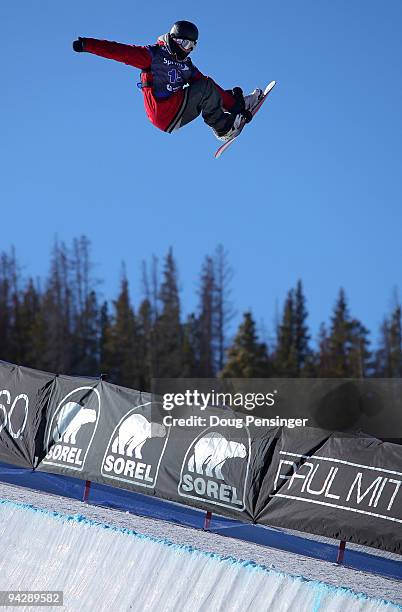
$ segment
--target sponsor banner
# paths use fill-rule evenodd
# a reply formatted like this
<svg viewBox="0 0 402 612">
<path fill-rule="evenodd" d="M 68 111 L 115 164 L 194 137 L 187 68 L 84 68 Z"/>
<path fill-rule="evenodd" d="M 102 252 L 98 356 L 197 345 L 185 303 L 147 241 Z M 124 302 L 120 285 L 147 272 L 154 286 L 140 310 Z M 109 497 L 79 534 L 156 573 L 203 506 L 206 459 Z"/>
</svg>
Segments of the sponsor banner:
<svg viewBox="0 0 402 612">
<path fill-rule="evenodd" d="M 247 415 L 234 410 L 227 405 L 220 405 L 230 396 L 231 390 L 222 387 L 221 381 L 217 381 L 216 390 L 212 393 L 192 389 L 192 381 L 174 381 L 165 378 L 158 393 L 152 393 L 152 398 L 158 401 L 159 408 L 162 412 L 162 421 L 171 431 L 165 454 L 161 466 L 155 492 L 156 496 L 246 521 L 253 521 L 256 500 L 258 500 L 258 484 L 262 479 L 266 468 L 265 449 L 269 446 L 272 435 L 267 435 L 267 428 L 256 429 L 253 424 L 247 425 Z M 268 394 L 264 399 L 271 404 L 273 400 L 272 394 Z M 270 431 L 276 432 L 278 427 L 271 427 Z M 187 391 L 181 383 L 189 386 Z M 251 436 L 251 427 L 256 431 Z"/>
<path fill-rule="evenodd" d="M 48 418 L 45 439 L 45 455 L 38 468 L 40 470 L 73 475 L 77 477 L 118 487 L 139 491 L 144 493 L 154 491 L 160 467 L 169 438 L 169 428 L 163 425 L 157 414 L 157 408 L 148 394 L 112 385 L 101 380 L 81 379 L 69 377 L 58 377 L 48 408 Z"/>
<path fill-rule="evenodd" d="M 365 545 L 381 548 L 402 554 L 402 446 L 384 443 L 369 437 L 337 437 L 333 434 L 318 447 L 307 452 L 302 450 L 299 445 L 292 443 L 291 436 L 285 434 L 277 447 L 275 455 L 262 487 L 263 495 L 260 500 L 260 511 L 257 517 L 257 522 L 325 535 L 333 538 L 349 540 Z"/>
<path fill-rule="evenodd" d="M 47 468 L 53 466 L 69 472 L 83 472 L 89 452 L 93 443 L 100 419 L 101 413 L 101 395 L 97 387 L 101 385 L 99 380 L 81 379 L 59 376 L 54 383 L 48 407 L 44 446 L 45 455 L 41 462 L 41 468 Z"/>
<path fill-rule="evenodd" d="M 246 508 L 246 498 L 251 456 L 251 441 L 248 429 L 243 430 L 244 438 L 240 442 L 238 431 L 227 427 L 212 427 L 202 431 L 189 445 L 183 459 L 178 487 L 178 495 L 182 498 L 189 499 L 210 504 L 216 507 L 218 512 L 222 509 L 229 509 L 236 512 L 243 512 Z"/>
<path fill-rule="evenodd" d="M 0 366 L 0 461 L 22 467 L 34 467 L 42 452 L 43 440 L 43 434 L 46 416 L 45 411 L 55 375 L 9 364 L 2 362 Z"/>
<path fill-rule="evenodd" d="M 125 489 L 129 486 L 135 488 L 155 489 L 160 467 L 169 438 L 170 429 L 163 425 L 160 421 L 155 419 L 157 408 L 153 406 L 150 400 L 134 405 L 144 399 L 140 397 L 128 404 L 123 414 L 111 431 L 101 463 L 101 474 L 103 482 L 112 485 L 124 483 Z"/>
<path fill-rule="evenodd" d="M 402 446 L 383 442 L 375 438 L 291 424 L 278 426 L 276 416 L 266 424 L 259 418 L 249 419 L 250 405 L 243 412 L 224 407 L 206 405 L 204 396 L 187 396 L 181 391 L 162 398 L 107 383 L 99 379 L 60 376 L 0 363 L 0 461 L 14 465 L 67 475 L 155 496 L 242 520 L 306 532 L 380 548 L 402 554 Z M 279 412 L 280 388 L 271 392 L 246 398 L 248 402 L 262 401 L 272 403 Z M 226 388 L 225 402 L 230 397 Z"/>
<path fill-rule="evenodd" d="M 258 485 L 265 472 L 265 452 L 271 442 L 271 438 L 259 430 L 254 436 L 244 424 L 244 415 L 238 414 L 231 410 L 210 409 L 208 419 L 199 419 L 194 408 L 182 411 L 177 423 L 170 425 L 169 439 L 161 465 L 154 494 L 165 499 L 178 502 L 223 515 L 247 521 L 253 521 L 255 504 L 258 497 Z M 171 424 L 171 419 L 164 416 L 163 421 Z M 243 426 L 239 427 L 238 421 L 242 421 Z"/>
</svg>

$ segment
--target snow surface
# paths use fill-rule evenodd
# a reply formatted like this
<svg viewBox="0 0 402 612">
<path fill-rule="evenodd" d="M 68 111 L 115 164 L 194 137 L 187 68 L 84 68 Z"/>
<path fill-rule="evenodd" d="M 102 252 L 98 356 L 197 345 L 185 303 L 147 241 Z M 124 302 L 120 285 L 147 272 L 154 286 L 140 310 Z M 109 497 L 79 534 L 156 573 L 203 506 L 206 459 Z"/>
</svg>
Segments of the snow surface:
<svg viewBox="0 0 402 612">
<path fill-rule="evenodd" d="M 188 610 L 228 611 L 290 610 L 303 611 L 334 610 L 402 610 L 402 587 L 402 583 L 340 567 L 332 564 L 168 523 L 108 509 L 90 506 L 77 501 L 8 485 L 0 484 L 0 589 L 63 590 L 66 610 L 112 610 L 118 612 L 125 610 L 175 611 Z"/>
</svg>

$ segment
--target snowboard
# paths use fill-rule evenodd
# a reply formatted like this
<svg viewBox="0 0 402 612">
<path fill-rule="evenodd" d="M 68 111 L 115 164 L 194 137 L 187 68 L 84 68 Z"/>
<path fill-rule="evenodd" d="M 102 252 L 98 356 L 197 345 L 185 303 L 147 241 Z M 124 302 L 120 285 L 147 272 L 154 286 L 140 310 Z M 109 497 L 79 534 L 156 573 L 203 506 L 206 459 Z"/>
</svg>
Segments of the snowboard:
<svg viewBox="0 0 402 612">
<path fill-rule="evenodd" d="M 272 90 L 276 83 L 276 81 L 271 81 L 264 90 L 263 95 L 256 106 L 252 112 L 253 117 L 259 110 L 266 100 L 269 94 Z M 244 124 L 239 133 L 223 144 L 216 151 L 214 156 L 217 160 L 234 142 L 240 135 L 242 131 L 247 124 Z"/>
</svg>

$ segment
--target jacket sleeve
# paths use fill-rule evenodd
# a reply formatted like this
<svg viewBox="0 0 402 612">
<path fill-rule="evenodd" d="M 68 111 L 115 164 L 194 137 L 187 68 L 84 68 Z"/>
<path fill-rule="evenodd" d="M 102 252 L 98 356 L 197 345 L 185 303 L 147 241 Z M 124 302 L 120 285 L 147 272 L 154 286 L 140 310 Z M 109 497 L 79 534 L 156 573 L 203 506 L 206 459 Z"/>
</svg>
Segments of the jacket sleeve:
<svg viewBox="0 0 402 612">
<path fill-rule="evenodd" d="M 152 60 L 151 54 L 147 48 L 142 46 L 130 45 L 109 41 L 90 38 L 84 38 L 84 51 L 103 57 L 115 60 L 140 69 L 146 69 L 150 68 Z"/>
<path fill-rule="evenodd" d="M 224 109 L 230 111 L 235 104 L 236 100 L 231 92 L 223 89 L 210 77 L 207 77 L 202 73 L 194 66 L 194 71 L 191 78 L 191 82 L 194 82 L 202 78 L 206 79 L 207 78 L 211 80 L 219 91 L 221 95 L 222 101 L 222 105 Z"/>
</svg>

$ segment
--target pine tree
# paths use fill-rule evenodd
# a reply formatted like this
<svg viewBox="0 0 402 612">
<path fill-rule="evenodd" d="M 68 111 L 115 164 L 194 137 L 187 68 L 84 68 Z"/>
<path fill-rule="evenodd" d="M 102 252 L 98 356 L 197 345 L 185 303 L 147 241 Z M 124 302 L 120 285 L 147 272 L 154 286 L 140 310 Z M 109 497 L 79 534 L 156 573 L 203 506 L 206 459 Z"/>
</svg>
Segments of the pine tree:
<svg viewBox="0 0 402 612">
<path fill-rule="evenodd" d="M 348 360 L 349 342 L 350 317 L 348 309 L 344 290 L 341 287 L 331 320 L 331 328 L 329 338 L 330 376 L 345 378 L 350 376 Z"/>
<path fill-rule="evenodd" d="M 348 355 L 349 372 L 349 376 L 353 378 L 363 378 L 368 376 L 371 372 L 372 368 L 371 357 L 371 353 L 369 349 L 369 331 L 358 319 L 352 319 L 349 325 L 350 343 Z"/>
<path fill-rule="evenodd" d="M 50 273 L 46 283 L 46 287 L 43 299 L 43 320 L 46 331 L 46 337 L 43 357 L 44 369 L 58 373 L 70 373 L 72 362 L 72 318 L 73 310 L 72 293 L 70 281 L 70 265 L 68 251 L 66 245 L 56 240 L 52 251 Z"/>
<path fill-rule="evenodd" d="M 306 301 L 303 290 L 302 281 L 298 280 L 296 287 L 295 294 L 294 319 L 295 319 L 295 346 L 297 369 L 297 376 L 307 376 L 312 375 L 314 371 L 313 366 L 313 356 L 309 344 L 310 340 L 310 336 L 307 324 L 306 323 L 308 316 L 306 305 Z"/>
<path fill-rule="evenodd" d="M 91 291 L 85 298 L 82 312 L 76 314 L 75 327 L 73 338 L 73 362 L 72 369 L 77 374 L 87 376 L 95 376 L 99 374 L 100 360 L 100 355 L 99 318 L 100 314 L 95 291 Z"/>
<path fill-rule="evenodd" d="M 20 315 L 20 271 L 17 262 L 14 248 L 12 248 L 9 254 L 3 252 L 0 256 L 0 334 L 1 358 L 13 362 L 20 363 L 23 358 L 23 350 L 21 334 Z"/>
<path fill-rule="evenodd" d="M 202 269 L 199 296 L 200 300 L 199 309 L 198 325 L 199 341 L 199 364 L 198 368 L 200 377 L 213 377 L 215 372 L 214 319 L 215 312 L 214 307 L 215 285 L 214 267 L 212 257 L 206 256 Z"/>
<path fill-rule="evenodd" d="M 160 289 L 160 296 L 161 309 L 156 321 L 155 328 L 157 360 L 156 361 L 156 376 L 160 378 L 171 378 L 180 377 L 182 373 L 182 350 L 183 344 L 182 331 L 180 317 L 180 304 L 178 286 L 177 270 L 173 255 L 172 249 L 169 249 L 167 256 L 166 256 L 162 283 Z"/>
<path fill-rule="evenodd" d="M 149 276 L 144 263 L 143 281 L 145 297 L 136 314 L 130 300 L 127 277 L 124 272 L 118 297 L 113 301 L 111 315 L 106 301 L 100 309 L 90 258 L 90 244 L 88 238 L 82 236 L 73 240 L 71 248 L 56 240 L 51 255 L 50 271 L 42 289 L 38 281 L 23 280 L 14 250 L 0 254 L 0 358 L 36 368 L 68 374 L 95 375 L 100 372 L 109 374 L 109 380 L 131 387 L 149 389 L 152 377 L 211 376 L 220 371 L 223 376 L 267 376 L 273 373 L 284 376 L 356 377 L 377 376 L 402 377 L 402 308 L 398 299 L 383 321 L 373 366 L 368 331 L 358 318 L 351 317 L 344 290 L 340 290 L 332 315 L 329 330 L 321 324 L 316 354 L 310 347 L 310 336 L 307 322 L 308 314 L 301 280 L 288 292 L 281 317 L 276 326 L 277 336 L 272 365 L 266 344 L 259 339 L 252 316 L 247 312 L 229 351 L 225 351 L 228 324 L 233 316 L 229 284 L 232 276 L 223 247 L 219 246 L 213 255 L 205 258 L 201 274 L 198 313 L 189 315 L 182 325 L 176 263 L 171 248 L 165 258 L 162 283 L 159 279 L 157 258 L 152 259 Z"/>
<path fill-rule="evenodd" d="M 106 330 L 106 338 L 104 348 L 104 356 L 106 371 L 109 381 L 125 386 L 133 388 L 138 388 L 139 384 L 139 366 L 136 352 L 137 344 L 137 334 L 135 314 L 130 302 L 128 279 L 123 269 L 120 292 L 117 298 L 113 303 L 114 310 L 110 326 Z"/>
<path fill-rule="evenodd" d="M 9 266 L 10 310 L 10 319 L 12 326 L 12 332 L 9 339 L 9 353 L 12 362 L 23 365 L 25 357 L 25 348 L 23 330 L 23 324 L 21 308 L 21 280 L 20 271 L 13 248 L 9 260 Z"/>
<path fill-rule="evenodd" d="M 72 370 L 75 374 L 94 376 L 98 373 L 99 367 L 99 316 L 98 299 L 95 289 L 97 282 L 92 276 L 91 272 L 93 267 L 90 258 L 90 241 L 85 235 L 73 240 L 70 259 L 70 284 L 72 295 Z"/>
<path fill-rule="evenodd" d="M 348 307 L 344 290 L 341 288 L 335 305 L 334 312 L 331 321 L 331 329 L 328 341 L 329 349 L 329 376 L 345 378 L 350 377 L 354 378 L 359 377 L 363 377 L 367 375 L 371 367 L 370 362 L 371 355 L 368 349 L 369 344 L 368 335 L 368 331 L 358 319 L 351 318 Z"/>
<path fill-rule="evenodd" d="M 21 344 L 23 348 L 23 355 L 21 363 L 29 367 L 42 369 L 44 366 L 42 360 L 46 339 L 46 333 L 44 324 L 41 297 L 39 290 L 34 284 L 33 280 L 30 277 L 22 294 L 20 306 Z"/>
<path fill-rule="evenodd" d="M 6 360 L 10 360 L 10 350 L 11 322 L 10 318 L 11 314 L 10 303 L 10 288 L 8 274 L 8 258 L 7 254 L 3 252 L 0 257 L 0 335 L 1 359 Z"/>
<path fill-rule="evenodd" d="M 263 378 L 268 377 L 270 373 L 269 360 L 266 345 L 258 341 L 255 324 L 251 312 L 246 312 L 243 317 L 243 321 L 239 328 L 233 343 L 228 352 L 228 359 L 220 375 L 224 378 Z"/>
<path fill-rule="evenodd" d="M 402 377 L 402 328 L 401 305 L 397 303 L 392 313 L 391 312 L 389 331 L 389 343 L 390 347 L 389 354 L 389 368 L 392 377 Z"/>
<path fill-rule="evenodd" d="M 379 346 L 376 352 L 375 369 L 375 375 L 381 377 L 402 377 L 402 335 L 401 312 L 401 306 L 397 300 L 390 316 L 384 318 L 383 322 L 380 329 L 380 335 Z"/>
<path fill-rule="evenodd" d="M 283 311 L 282 321 L 279 326 L 277 336 L 277 345 L 275 359 L 275 371 L 279 376 L 290 377 L 297 377 L 299 372 L 298 363 L 298 359 L 296 343 L 296 324 L 295 301 L 294 291 L 293 289 L 288 292 Z"/>
<path fill-rule="evenodd" d="M 230 286 L 233 276 L 233 271 L 228 262 L 227 254 L 222 244 L 216 247 L 213 261 L 214 277 L 214 298 L 213 335 L 215 339 L 215 365 L 217 371 L 221 371 L 224 365 L 226 348 L 226 339 L 228 327 L 235 314 L 233 306 L 230 297 L 231 291 Z"/>
<path fill-rule="evenodd" d="M 390 377 L 389 359 L 390 351 L 390 345 L 389 322 L 388 317 L 384 317 L 384 318 L 380 327 L 380 333 L 379 344 L 375 354 L 375 376 L 380 377 Z"/>
<path fill-rule="evenodd" d="M 331 364 L 330 349 L 328 333 L 326 328 L 325 323 L 321 323 L 319 330 L 318 339 L 318 350 L 315 356 L 316 373 L 318 378 L 326 378 L 330 376 L 331 372 Z"/>
<path fill-rule="evenodd" d="M 147 370 L 146 379 L 148 382 L 146 388 L 149 388 L 151 379 L 157 376 L 158 372 L 159 346 L 159 331 L 156 323 L 159 316 L 159 304 L 160 294 L 158 264 L 158 259 L 153 255 L 149 273 L 147 263 L 142 260 L 142 283 L 144 298 L 139 310 L 139 324 L 142 330 L 144 337 L 145 348 L 147 357 L 146 370 Z"/>
<path fill-rule="evenodd" d="M 200 366 L 200 342 L 199 321 L 194 314 L 190 314 L 183 326 L 183 347 L 182 351 L 183 361 L 182 378 L 196 378 L 202 376 Z"/>
<path fill-rule="evenodd" d="M 104 375 L 108 380 L 108 372 L 110 368 L 108 361 L 109 360 L 108 345 L 109 339 L 111 336 L 111 325 L 108 302 L 104 301 L 100 309 L 99 320 L 99 372 Z"/>
<path fill-rule="evenodd" d="M 140 384 L 138 388 L 142 390 L 150 391 L 151 387 L 151 379 L 154 377 L 155 365 L 154 329 L 153 324 L 152 307 L 149 300 L 145 298 L 140 305 L 137 318 L 138 328 L 138 355 L 140 378 Z"/>
</svg>

